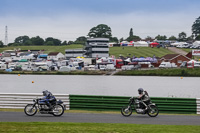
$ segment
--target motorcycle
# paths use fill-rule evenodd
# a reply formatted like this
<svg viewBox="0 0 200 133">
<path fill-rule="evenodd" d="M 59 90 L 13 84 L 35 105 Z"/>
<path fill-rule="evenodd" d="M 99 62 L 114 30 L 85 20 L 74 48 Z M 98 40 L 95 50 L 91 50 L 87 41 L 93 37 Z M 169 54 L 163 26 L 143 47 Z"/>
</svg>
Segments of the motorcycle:
<svg viewBox="0 0 200 133">
<path fill-rule="evenodd" d="M 51 102 L 51 104 L 52 108 L 50 110 L 49 108 L 46 104 L 46 102 L 44 100 L 40 99 L 34 99 L 33 102 L 35 103 L 31 104 L 27 104 L 24 109 L 25 114 L 29 116 L 31 116 L 35 115 L 38 111 L 39 109 L 39 113 L 44 114 L 51 114 L 55 116 L 59 116 L 63 115 L 65 109 L 65 105 L 63 105 L 63 103 L 60 99 L 58 102 L 55 98 L 55 101 Z"/>
<path fill-rule="evenodd" d="M 146 109 L 143 108 L 145 108 L 143 103 L 142 102 L 142 101 L 137 98 L 132 97 L 129 99 L 129 103 L 128 106 L 122 107 L 121 110 L 121 114 L 126 117 L 130 116 L 131 115 L 133 111 L 132 107 L 132 105 L 137 114 L 147 114 L 151 117 L 156 117 L 159 113 L 159 111 L 156 105 L 150 101 L 149 100 L 149 104 L 148 104 Z"/>
</svg>

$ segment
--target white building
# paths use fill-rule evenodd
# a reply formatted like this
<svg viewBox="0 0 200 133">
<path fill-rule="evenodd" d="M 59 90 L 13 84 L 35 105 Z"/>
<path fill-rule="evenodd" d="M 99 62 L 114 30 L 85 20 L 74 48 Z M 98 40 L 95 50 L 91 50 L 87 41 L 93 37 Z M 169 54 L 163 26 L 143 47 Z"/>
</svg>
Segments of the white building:
<svg viewBox="0 0 200 133">
<path fill-rule="evenodd" d="M 62 53 L 58 52 L 52 52 L 48 54 L 47 59 L 48 60 L 58 60 L 66 58 L 65 57 Z"/>
<path fill-rule="evenodd" d="M 86 48 L 85 46 L 86 53 L 86 57 L 93 58 L 109 57 L 109 39 L 107 38 L 89 38 L 88 40 L 87 38 Z"/>
</svg>

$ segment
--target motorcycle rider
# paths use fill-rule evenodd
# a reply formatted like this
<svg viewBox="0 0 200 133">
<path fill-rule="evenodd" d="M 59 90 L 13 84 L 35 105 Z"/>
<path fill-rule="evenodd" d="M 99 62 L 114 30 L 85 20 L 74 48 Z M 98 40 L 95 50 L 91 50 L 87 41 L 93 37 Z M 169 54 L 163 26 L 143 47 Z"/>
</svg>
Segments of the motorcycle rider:
<svg viewBox="0 0 200 133">
<path fill-rule="evenodd" d="M 52 94 L 50 91 L 46 90 L 42 92 L 44 97 L 40 100 L 43 100 L 49 108 L 50 110 L 54 107 L 52 107 L 51 102 L 56 101 L 56 99 Z"/>
<path fill-rule="evenodd" d="M 147 92 L 146 91 L 145 92 L 143 88 L 139 88 L 138 91 L 139 94 L 138 99 L 141 100 L 141 104 L 139 105 L 143 106 L 144 104 L 145 107 L 145 111 L 147 108 L 148 103 L 149 105 L 150 99 Z"/>
</svg>

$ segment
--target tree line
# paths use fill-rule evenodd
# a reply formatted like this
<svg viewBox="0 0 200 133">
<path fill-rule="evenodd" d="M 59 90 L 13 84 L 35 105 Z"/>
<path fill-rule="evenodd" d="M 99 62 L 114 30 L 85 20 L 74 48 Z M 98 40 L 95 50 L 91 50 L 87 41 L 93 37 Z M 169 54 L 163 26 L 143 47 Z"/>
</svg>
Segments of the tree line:
<svg viewBox="0 0 200 133">
<path fill-rule="evenodd" d="M 34 45 L 39 46 L 43 45 L 50 46 L 57 46 L 75 44 L 85 44 L 87 38 L 86 36 L 82 36 L 78 37 L 75 41 L 64 41 L 62 42 L 61 40 L 51 37 L 46 38 L 45 40 L 42 38 L 38 36 L 34 37 L 31 38 L 26 35 L 22 36 L 20 36 L 15 39 L 13 43 L 9 43 L 8 46 L 29 46 Z M 140 40 L 142 39 L 138 36 L 133 34 L 133 29 L 131 28 L 129 32 L 129 36 L 126 38 L 125 39 L 123 38 L 118 39 L 117 37 L 113 37 L 111 28 L 108 25 L 104 24 L 100 24 L 96 26 L 92 28 L 91 28 L 87 36 L 91 38 L 99 38 L 97 37 L 109 38 L 110 40 L 110 42 L 115 42 L 117 43 L 123 41 L 129 41 Z M 149 36 L 146 37 L 145 40 L 151 40 L 155 39 L 160 40 L 170 40 L 185 41 L 200 40 L 200 17 L 198 17 L 195 21 L 192 26 L 192 35 L 189 36 L 184 32 L 179 33 L 177 38 L 174 36 L 170 36 L 168 39 L 166 35 L 158 35 L 154 38 L 153 38 Z M 2 47 L 4 46 L 2 41 L 0 41 L 0 47 Z"/>
</svg>

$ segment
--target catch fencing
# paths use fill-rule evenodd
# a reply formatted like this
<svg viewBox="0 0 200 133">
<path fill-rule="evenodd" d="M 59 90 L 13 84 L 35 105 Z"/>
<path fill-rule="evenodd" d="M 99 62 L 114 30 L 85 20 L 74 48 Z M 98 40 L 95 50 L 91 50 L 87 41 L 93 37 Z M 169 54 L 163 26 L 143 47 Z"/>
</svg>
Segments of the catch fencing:
<svg viewBox="0 0 200 133">
<path fill-rule="evenodd" d="M 34 93 L 29 94 L 31 93 L 0 93 L 0 108 L 4 108 L 17 109 L 22 109 L 28 104 L 29 104 L 33 103 L 33 99 L 40 98 L 44 97 L 40 94 Z M 59 99 L 63 101 L 65 106 L 66 106 L 66 110 L 69 110 L 69 95 L 67 94 L 56 94 L 54 95 L 58 101 L 58 99 Z"/>
<path fill-rule="evenodd" d="M 101 96 L 83 95 L 70 95 L 70 109 L 79 110 L 96 110 L 115 111 L 120 111 L 121 109 L 121 107 L 128 105 L 128 100 L 129 102 L 130 97 L 112 96 Z M 198 107 L 198 112 L 197 109 L 197 102 L 195 98 L 161 98 L 153 97 L 151 98 L 152 102 L 156 104 L 160 112 L 165 113 L 174 113 L 191 114 L 195 114 L 200 113 L 200 107 Z M 200 106 L 200 98 L 199 101 L 198 106 Z"/>
</svg>

